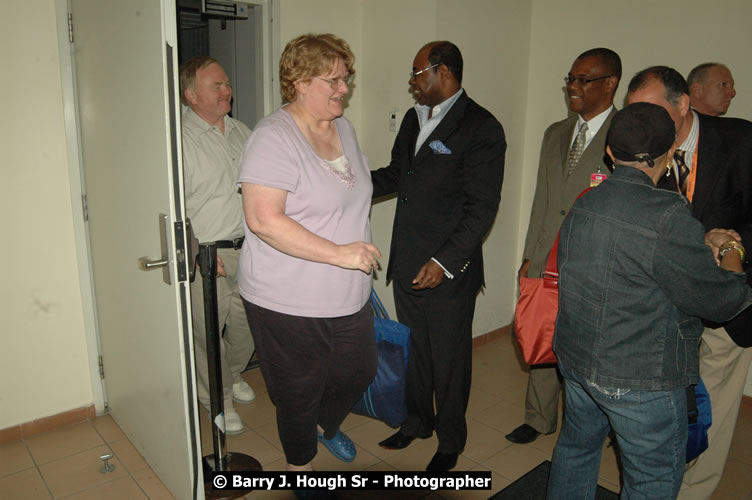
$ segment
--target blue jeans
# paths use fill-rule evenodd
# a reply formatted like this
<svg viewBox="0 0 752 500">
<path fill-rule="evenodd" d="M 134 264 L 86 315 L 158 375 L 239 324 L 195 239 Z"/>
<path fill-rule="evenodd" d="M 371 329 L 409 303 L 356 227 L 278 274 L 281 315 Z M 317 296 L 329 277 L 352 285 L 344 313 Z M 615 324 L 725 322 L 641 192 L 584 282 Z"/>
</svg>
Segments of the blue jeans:
<svg viewBox="0 0 752 500">
<path fill-rule="evenodd" d="M 610 428 L 615 431 L 623 467 L 623 485 L 620 499 L 674 499 L 678 494 L 684 470 L 688 424 L 686 402 L 686 392 L 684 388 L 666 391 L 644 391 L 602 387 L 570 373 L 561 367 L 565 380 L 565 400 L 564 423 L 554 451 L 547 495 L 548 500 L 594 499 L 603 445 Z"/>
</svg>

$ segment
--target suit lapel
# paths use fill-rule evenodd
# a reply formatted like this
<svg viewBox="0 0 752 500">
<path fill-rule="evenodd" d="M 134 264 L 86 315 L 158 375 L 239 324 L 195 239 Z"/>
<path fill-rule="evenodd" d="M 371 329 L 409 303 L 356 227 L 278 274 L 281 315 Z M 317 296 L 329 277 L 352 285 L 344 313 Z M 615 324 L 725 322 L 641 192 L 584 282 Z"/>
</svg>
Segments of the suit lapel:
<svg viewBox="0 0 752 500">
<path fill-rule="evenodd" d="M 700 127 L 699 132 L 697 170 L 692 206 L 693 215 L 697 218 L 701 217 L 707 207 L 708 202 L 722 171 L 726 164 L 726 153 L 721 146 L 723 139 L 709 121 L 700 118 Z"/>
<path fill-rule="evenodd" d="M 603 159 L 605 151 L 593 149 L 593 144 L 597 144 L 602 143 L 598 140 L 606 135 L 612 118 L 616 112 L 616 108 L 612 108 L 611 112 L 590 142 L 577 163 L 577 167 L 582 164 L 586 164 L 591 165 L 592 172 L 596 172 L 599 166 L 604 164 Z M 569 155 L 570 145 L 578 119 L 576 114 L 571 125 L 566 127 L 566 133 L 561 137 L 562 171 L 562 175 L 566 176 L 568 155 Z"/>
<path fill-rule="evenodd" d="M 612 117 L 617 112 L 614 107 L 589 144 L 578 162 L 578 165 L 583 164 L 593 173 L 597 171 L 599 166 L 604 166 L 605 144 L 605 137 L 608 131 Z M 607 169 L 603 169 L 604 173 L 607 173 Z M 597 149 L 595 146 L 596 144 L 600 146 Z"/>
<path fill-rule="evenodd" d="M 568 123 L 560 137 L 560 153 L 561 163 L 560 161 L 562 175 L 566 175 L 568 155 L 569 157 L 570 144 L 578 119 L 578 114 L 570 118 L 571 123 Z"/>
<path fill-rule="evenodd" d="M 469 100 L 465 91 L 463 92 L 436 128 L 423 143 L 414 159 L 413 164 L 417 165 L 429 156 L 433 154 L 429 144 L 436 139 L 445 143 L 447 139 L 458 127 L 459 121 L 463 116 Z M 412 142 L 413 151 L 419 132 L 419 127 L 416 127 L 415 137 Z"/>
</svg>

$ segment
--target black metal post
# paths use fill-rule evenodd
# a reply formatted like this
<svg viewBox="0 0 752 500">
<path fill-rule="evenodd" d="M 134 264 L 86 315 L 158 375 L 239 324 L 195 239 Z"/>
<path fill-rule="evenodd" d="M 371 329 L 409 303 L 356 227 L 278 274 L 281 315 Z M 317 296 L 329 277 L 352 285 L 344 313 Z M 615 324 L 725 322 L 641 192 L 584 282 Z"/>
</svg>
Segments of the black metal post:
<svg viewBox="0 0 752 500">
<path fill-rule="evenodd" d="M 205 322 L 210 401 L 210 416 L 212 423 L 212 431 L 214 458 L 214 470 L 219 471 L 225 471 L 226 458 L 224 423 L 221 430 L 217 424 L 217 418 L 220 414 L 224 418 L 224 400 L 223 383 L 221 369 L 221 357 L 219 327 L 216 277 L 217 269 L 217 251 L 216 246 L 213 242 L 199 244 L 199 266 L 202 278 L 204 305 Z"/>
<path fill-rule="evenodd" d="M 203 286 L 205 320 L 210 401 L 210 416 L 212 425 L 213 455 L 203 457 L 205 494 L 206 498 L 236 498 L 246 494 L 252 490 L 235 490 L 229 491 L 215 490 L 210 478 L 211 472 L 237 471 L 262 471 L 260 463 L 252 457 L 241 453 L 227 453 L 225 443 L 224 408 L 224 395 L 221 365 L 220 331 L 219 326 L 216 277 L 217 271 L 217 250 L 215 242 L 199 244 L 198 260 Z M 220 414 L 223 428 L 217 425 Z"/>
</svg>

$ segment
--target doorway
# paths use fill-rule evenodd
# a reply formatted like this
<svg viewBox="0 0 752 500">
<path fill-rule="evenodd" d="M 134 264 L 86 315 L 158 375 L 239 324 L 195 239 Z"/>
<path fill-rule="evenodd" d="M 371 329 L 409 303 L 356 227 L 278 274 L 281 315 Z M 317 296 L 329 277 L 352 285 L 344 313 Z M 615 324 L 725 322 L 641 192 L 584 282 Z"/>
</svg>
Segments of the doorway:
<svg viewBox="0 0 752 500">
<path fill-rule="evenodd" d="M 260 119 L 274 109 L 272 92 L 273 70 L 272 45 L 269 31 L 270 11 L 269 0 L 250 0 L 243 2 L 234 2 L 207 0 L 177 0 L 178 60 L 179 65 L 195 56 L 209 56 L 217 60 L 227 73 L 233 90 L 232 108 L 230 116 L 253 128 Z"/>
</svg>

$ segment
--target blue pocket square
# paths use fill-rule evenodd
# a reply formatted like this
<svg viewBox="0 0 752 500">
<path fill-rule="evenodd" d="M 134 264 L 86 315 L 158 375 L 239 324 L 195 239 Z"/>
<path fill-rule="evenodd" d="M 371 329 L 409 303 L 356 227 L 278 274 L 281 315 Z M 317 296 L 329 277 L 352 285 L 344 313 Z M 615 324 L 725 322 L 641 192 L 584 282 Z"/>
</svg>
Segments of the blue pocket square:
<svg viewBox="0 0 752 500">
<path fill-rule="evenodd" d="M 433 150 L 434 154 L 451 154 L 451 150 L 443 144 L 443 142 L 439 140 L 434 140 L 428 145 Z"/>
</svg>

